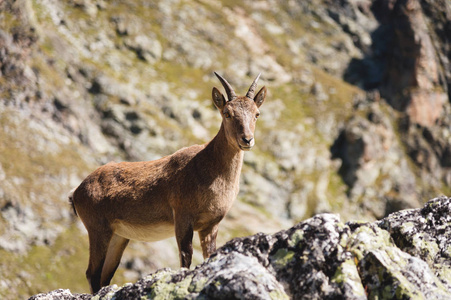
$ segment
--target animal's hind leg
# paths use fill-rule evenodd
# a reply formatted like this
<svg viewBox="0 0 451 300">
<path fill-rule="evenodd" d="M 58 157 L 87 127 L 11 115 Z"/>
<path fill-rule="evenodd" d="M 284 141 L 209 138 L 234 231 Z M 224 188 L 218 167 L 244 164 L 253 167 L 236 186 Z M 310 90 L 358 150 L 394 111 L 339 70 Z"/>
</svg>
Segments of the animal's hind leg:
<svg viewBox="0 0 451 300">
<path fill-rule="evenodd" d="M 103 266 L 101 278 L 101 286 L 105 286 L 109 285 L 112 278 L 120 262 L 123 253 L 125 249 L 129 242 L 129 239 L 124 238 L 114 233 L 110 241 L 107 252 L 105 261 Z"/>
<path fill-rule="evenodd" d="M 99 291 L 101 287 L 101 279 L 102 271 L 104 264 L 108 248 L 109 243 L 113 234 L 111 230 L 101 231 L 88 231 L 90 248 L 89 264 L 86 272 L 86 276 L 91 288 L 91 293 L 95 293 Z"/>
</svg>

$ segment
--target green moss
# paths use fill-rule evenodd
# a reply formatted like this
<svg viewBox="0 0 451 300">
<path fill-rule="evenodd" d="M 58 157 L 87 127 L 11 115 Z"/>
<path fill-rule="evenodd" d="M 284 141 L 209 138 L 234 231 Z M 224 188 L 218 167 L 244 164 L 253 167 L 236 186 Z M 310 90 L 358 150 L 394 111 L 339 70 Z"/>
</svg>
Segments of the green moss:
<svg viewBox="0 0 451 300">
<path fill-rule="evenodd" d="M 194 100 L 203 101 L 207 99 L 211 99 L 211 86 L 218 83 L 213 83 L 203 81 L 206 74 L 205 70 L 195 68 L 188 66 L 166 61 L 160 61 L 154 65 L 155 68 L 159 75 L 159 80 L 170 83 L 172 90 L 171 90 L 175 95 L 182 96 L 186 93 L 187 88 L 196 90 L 200 95 Z"/>
<path fill-rule="evenodd" d="M 361 89 L 345 82 L 340 78 L 338 78 L 317 67 L 312 66 L 312 71 L 315 81 L 319 82 L 322 84 L 325 91 L 329 90 L 331 88 L 335 89 L 335 93 L 332 95 L 330 95 L 330 99 L 327 102 L 327 110 L 330 114 L 332 112 L 338 119 L 345 120 L 354 113 L 353 108 L 352 110 L 353 100 L 356 95 L 365 93 Z"/>
<path fill-rule="evenodd" d="M 367 283 L 366 289 L 369 298 L 396 299 L 422 299 L 421 287 L 418 286 L 405 275 L 404 271 L 412 262 L 409 255 L 401 251 L 393 242 L 388 232 L 377 227 L 361 226 L 351 234 L 349 241 L 353 241 L 346 246 L 356 258 L 356 262 L 359 266 L 359 273 L 361 278 L 366 278 L 369 274 L 374 279 Z M 442 295 L 446 298 L 447 291 L 439 279 L 433 279 L 437 289 L 434 291 L 435 295 Z"/>
<path fill-rule="evenodd" d="M 393 245 L 390 241 L 390 237 L 387 231 L 376 228 L 374 232 L 372 228 L 366 226 L 361 226 L 351 234 L 348 240 L 352 244 L 348 244 L 347 247 L 359 261 L 363 259 L 367 254 L 370 251 L 374 249 L 388 249 L 389 245 Z"/>
<path fill-rule="evenodd" d="M 192 281 L 192 276 L 187 276 L 181 281 L 176 283 L 172 294 L 174 297 L 174 299 L 185 299 L 186 295 L 190 294 L 190 293 L 189 289 Z"/>
<path fill-rule="evenodd" d="M 42 56 L 36 55 L 33 59 L 32 64 L 32 68 L 38 72 L 41 77 L 49 84 L 43 86 L 43 92 L 48 93 L 49 95 L 53 94 L 53 91 L 61 89 L 65 86 L 64 75 L 63 77 L 59 70 L 52 66 L 47 63 Z M 50 48 L 52 45 L 47 45 L 46 47 Z"/>
<path fill-rule="evenodd" d="M 436 264 L 432 265 L 432 270 L 433 268 L 434 272 L 438 278 L 449 286 L 451 285 L 451 268 L 446 265 L 446 263 L 439 263 L 441 264 Z"/>
<path fill-rule="evenodd" d="M 356 265 L 353 259 L 349 259 L 340 264 L 337 269 L 334 275 L 331 279 L 331 281 L 337 283 L 343 288 L 345 285 L 352 290 L 352 295 L 358 297 L 362 297 L 366 295 L 365 290 L 362 284 Z"/>
<path fill-rule="evenodd" d="M 333 199 L 333 201 L 328 201 L 331 206 L 331 212 L 343 212 L 343 207 L 346 201 L 346 199 L 344 196 L 348 187 L 344 182 L 342 177 L 336 172 L 330 170 L 329 175 L 329 181 L 326 192 L 327 194 L 327 199 Z M 342 216 L 342 220 L 344 220 L 344 216 Z"/>
<path fill-rule="evenodd" d="M 415 223 L 413 222 L 406 222 L 402 224 L 400 229 L 402 234 L 403 233 L 406 234 L 412 231 L 415 227 Z"/>
<path fill-rule="evenodd" d="M 18 19 L 16 15 L 9 12 L 10 11 L 2 10 L 0 14 L 0 28 L 6 32 L 10 32 L 15 28 L 23 25 L 21 21 L 19 20 Z"/>
<path fill-rule="evenodd" d="M 15 254 L 4 250 L 0 250 L 0 260 L 2 280 L 17 282 L 18 278 L 22 281 L 22 284 L 17 284 L 15 291 L 7 290 L 0 290 L 0 297 L 3 299 L 12 299 L 25 298 L 35 294 L 60 288 L 69 289 L 73 292 L 89 292 L 89 287 L 85 275 L 85 270 L 87 266 L 88 256 L 87 258 L 88 250 L 87 238 L 81 236 L 77 227 L 73 225 L 57 239 L 53 245 L 49 246 L 35 246 L 25 255 Z"/>
<path fill-rule="evenodd" d="M 221 2 L 222 6 L 230 8 L 241 7 L 244 9 L 248 7 L 247 6 L 242 4 L 244 3 L 243 2 L 238 0 L 221 0 Z"/>
<path fill-rule="evenodd" d="M 433 263 L 436 257 L 436 255 L 440 253 L 440 249 L 438 245 L 435 241 L 430 241 L 428 240 L 424 237 L 422 237 L 422 234 L 415 234 L 412 238 L 412 243 L 415 248 L 420 252 L 419 254 L 421 255 L 422 259 L 429 263 Z"/>
<path fill-rule="evenodd" d="M 176 282 L 171 282 L 172 278 L 176 271 L 168 271 L 164 270 L 157 273 L 151 275 L 151 278 L 158 278 L 158 280 L 151 286 L 152 290 L 150 295 L 151 299 L 156 299 L 154 300 L 163 299 L 185 299 L 187 295 L 191 294 L 191 284 L 193 276 L 191 275 L 186 276 L 182 281 Z"/>
<path fill-rule="evenodd" d="M 451 197 L 451 186 L 446 185 L 448 184 L 442 183 L 442 185 L 440 189 L 441 193 L 441 194 L 445 195 L 449 197 Z M 438 194 L 440 194 L 439 192 Z"/>
<path fill-rule="evenodd" d="M 40 1 L 32 0 L 31 3 L 31 8 L 33 11 L 38 24 L 50 24 L 52 21 L 50 16 L 48 12 L 47 11 L 46 6 L 41 3 Z"/>
<path fill-rule="evenodd" d="M 274 265 L 279 268 L 285 267 L 286 265 L 294 259 L 295 253 L 295 252 L 289 250 L 284 248 L 280 248 L 275 254 L 271 256 L 271 260 Z"/>
<path fill-rule="evenodd" d="M 405 286 L 400 284 L 396 287 L 395 294 L 396 299 L 412 299 L 412 300 L 416 299 L 420 300 L 425 298 L 423 294 L 418 292 L 418 291 L 413 290 L 411 286 Z"/>
<path fill-rule="evenodd" d="M 291 247 L 295 247 L 303 240 L 303 236 L 304 234 L 303 230 L 299 229 L 292 234 L 289 241 L 288 240 L 288 245 Z"/>
<path fill-rule="evenodd" d="M 275 290 L 274 290 L 269 293 L 270 299 L 276 300 L 280 299 L 281 300 L 287 300 L 291 298 L 282 290 L 277 289 Z"/>
<path fill-rule="evenodd" d="M 280 126 L 280 129 L 290 129 L 301 123 L 305 124 L 307 122 L 303 122 L 309 115 L 309 110 L 307 100 L 307 95 L 298 90 L 290 84 L 283 84 L 285 85 L 274 86 L 270 87 L 270 91 L 274 98 L 282 100 L 286 108 L 282 112 L 278 126 Z M 311 128 L 306 128 L 307 131 Z"/>
<path fill-rule="evenodd" d="M 55 54 L 55 48 L 52 39 L 49 37 L 47 36 L 43 38 L 39 45 L 41 50 L 44 54 L 45 55 L 51 57 Z"/>
<path fill-rule="evenodd" d="M 208 280 L 206 277 L 202 277 L 200 280 L 192 281 L 190 287 L 189 285 L 188 291 L 191 293 L 200 293 L 200 292 L 205 286 Z"/>
</svg>

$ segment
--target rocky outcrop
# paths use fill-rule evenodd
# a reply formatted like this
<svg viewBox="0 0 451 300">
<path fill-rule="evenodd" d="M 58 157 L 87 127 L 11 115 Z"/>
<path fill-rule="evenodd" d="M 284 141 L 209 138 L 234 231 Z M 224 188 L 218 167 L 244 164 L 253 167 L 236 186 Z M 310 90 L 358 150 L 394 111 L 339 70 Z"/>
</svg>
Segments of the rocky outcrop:
<svg viewBox="0 0 451 300">
<path fill-rule="evenodd" d="M 231 240 L 222 247 L 207 261 L 193 270 L 178 270 L 163 269 L 151 274 L 132 284 L 104 287 L 94 299 L 135 299 L 145 297 L 156 299 L 368 299 L 409 299 L 417 297 L 423 299 L 448 299 L 451 295 L 451 198 L 441 197 L 430 200 L 423 208 L 400 211 L 374 223 L 354 222 L 342 223 L 338 215 L 330 214 L 321 214 L 273 235 L 260 234 Z M 71 294 L 69 290 L 59 290 L 33 296 L 30 300 L 47 299 L 91 299 L 90 295 Z"/>
<path fill-rule="evenodd" d="M 450 133 L 450 115 L 451 111 L 450 92 L 450 63 L 449 58 L 451 43 L 451 3 L 447 1 L 436 1 L 433 5 L 431 1 L 404 0 L 391 3 L 387 1 L 377 1 L 378 7 L 376 14 L 383 25 L 391 28 L 391 54 L 387 62 L 387 73 L 383 83 L 380 87 L 381 93 L 392 106 L 405 114 L 401 128 L 403 142 L 406 146 L 411 157 L 422 169 L 420 173 L 423 180 L 432 175 L 431 184 L 436 188 L 443 182 L 449 186 L 451 182 L 451 170 L 446 157 L 451 140 Z"/>
<path fill-rule="evenodd" d="M 411 122 L 426 127 L 434 127 L 438 120 L 443 117 L 444 109 L 450 105 L 448 100 L 450 35 L 449 30 L 451 19 L 451 4 L 447 1 L 432 1 L 402 0 L 391 1 L 385 0 L 373 1 L 344 1 L 343 5 L 336 7 L 339 12 L 331 13 L 332 17 L 346 30 L 354 36 L 354 44 L 365 54 L 362 59 L 352 59 L 345 73 L 345 78 L 351 82 L 358 84 L 367 90 L 379 89 L 382 96 L 397 110 L 405 112 Z"/>
<path fill-rule="evenodd" d="M 405 208 L 420 207 L 415 190 L 415 175 L 406 158 L 403 154 L 402 143 L 394 133 L 393 122 L 393 110 L 387 107 L 383 107 L 374 99 L 374 95 L 368 94 L 366 99 L 355 104 L 355 115 L 348 121 L 331 148 L 333 158 L 339 158 L 342 162 L 339 172 L 348 187 L 348 197 L 352 202 L 369 210 L 380 219 L 392 212 Z"/>
<path fill-rule="evenodd" d="M 393 180 L 394 185 L 389 194 L 383 193 L 377 196 L 379 204 L 394 208 L 416 206 L 420 195 L 434 195 L 436 190 L 451 185 L 451 169 L 448 163 L 449 146 L 451 142 L 450 127 L 451 104 L 449 95 L 451 31 L 451 3 L 447 1 L 389 0 L 377 0 L 373 1 L 345 1 L 329 15 L 354 37 L 354 45 L 364 54 L 361 58 L 353 57 L 343 75 L 346 80 L 360 86 L 372 95 L 377 94 L 377 99 L 384 99 L 397 112 L 385 113 L 383 119 L 389 120 L 398 130 L 380 131 L 374 135 L 364 134 L 366 151 L 389 155 L 383 163 L 378 163 L 373 160 L 370 168 L 361 163 L 362 155 L 352 156 L 341 155 L 343 163 L 341 171 L 350 169 L 356 172 L 341 172 L 344 180 L 350 188 L 350 195 L 358 189 L 368 191 L 362 181 L 356 180 L 350 184 L 349 177 L 368 172 L 375 174 L 377 169 L 383 169 L 385 163 L 402 152 L 407 152 L 409 158 L 403 157 L 391 166 L 395 169 L 402 169 L 406 177 Z M 362 122 L 357 122 L 354 116 L 347 123 L 335 143 L 351 149 L 355 148 L 347 133 L 351 131 L 361 131 Z M 386 139 L 386 133 L 398 131 L 398 135 L 392 135 L 393 141 L 404 149 L 380 150 L 380 140 Z M 406 197 L 397 195 L 411 189 L 413 176 L 420 178 L 421 188 Z M 408 160 L 412 160 L 418 169 L 405 166 Z M 364 109 L 366 114 L 372 114 L 370 110 Z M 372 102 L 375 97 L 367 97 Z M 369 178 L 363 175 L 363 179 Z"/>
</svg>

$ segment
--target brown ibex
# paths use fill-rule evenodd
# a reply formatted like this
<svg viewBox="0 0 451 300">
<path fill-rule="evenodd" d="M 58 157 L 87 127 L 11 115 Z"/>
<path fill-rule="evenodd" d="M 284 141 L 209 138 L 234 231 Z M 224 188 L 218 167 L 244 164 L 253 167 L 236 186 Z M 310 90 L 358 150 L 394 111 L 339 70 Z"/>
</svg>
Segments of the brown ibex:
<svg viewBox="0 0 451 300">
<path fill-rule="evenodd" d="M 222 114 L 222 122 L 219 132 L 210 142 L 181 149 L 173 154 L 154 161 L 140 162 L 111 162 L 99 168 L 89 175 L 69 196 L 70 201 L 87 229 L 89 238 L 89 263 L 86 274 L 92 293 L 96 293 L 100 288 L 109 284 L 119 264 L 122 255 L 130 239 L 144 241 L 155 241 L 165 239 L 175 234 L 178 246 L 181 267 L 190 268 L 193 250 L 192 245 L 193 231 L 198 231 L 204 258 L 208 258 L 216 249 L 216 240 L 218 225 L 230 208 L 239 191 L 239 178 L 243 162 L 243 150 L 250 150 L 254 145 L 254 131 L 259 112 L 258 108 L 263 104 L 267 91 L 265 86 L 255 95 L 255 91 L 260 74 L 255 79 L 245 96 L 237 96 L 229 83 L 215 72 L 227 94 L 227 100 L 215 86 L 212 91 L 213 102 Z"/>
</svg>

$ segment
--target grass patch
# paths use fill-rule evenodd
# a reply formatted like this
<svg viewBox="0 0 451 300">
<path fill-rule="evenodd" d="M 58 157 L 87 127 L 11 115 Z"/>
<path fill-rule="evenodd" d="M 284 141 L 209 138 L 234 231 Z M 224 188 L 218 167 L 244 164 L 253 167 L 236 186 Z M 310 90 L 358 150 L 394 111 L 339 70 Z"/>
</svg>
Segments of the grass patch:
<svg viewBox="0 0 451 300">
<path fill-rule="evenodd" d="M 0 260 L 2 280 L 6 282 L 14 282 L 15 290 L 5 289 L 0 291 L 0 295 L 2 299 L 24 299 L 34 294 L 46 292 L 60 288 L 71 289 L 72 292 L 89 292 L 89 287 L 84 274 L 87 265 L 88 257 L 88 247 L 87 238 L 81 236 L 80 232 L 76 226 L 74 224 L 55 241 L 54 245 L 48 246 L 35 246 L 25 255 L 15 254 L 4 250 L 0 250 Z"/>
<path fill-rule="evenodd" d="M 0 15 L 0 28 L 1 28 L 6 32 L 10 32 L 16 27 L 18 27 L 23 26 L 22 21 L 18 20 L 17 16 L 9 12 L 10 11 L 3 10 Z"/>
<path fill-rule="evenodd" d="M 48 136 L 45 131 L 41 131 L 35 128 L 30 128 L 28 123 L 19 120 L 25 117 L 20 115 L 13 110 L 6 109 L 0 116 L 0 135 L 2 138 L 2 143 L 0 143 L 0 164 L 6 176 L 6 181 L 10 184 L 4 185 L 5 193 L 15 195 L 15 199 L 11 199 L 19 202 L 24 205 L 30 205 L 30 194 L 34 194 L 49 202 L 57 200 L 61 195 L 66 193 L 70 188 L 66 185 L 71 182 L 67 179 L 62 181 L 62 177 L 66 178 L 72 175 L 82 177 L 90 168 L 75 149 L 77 149 L 78 145 L 73 145 L 71 141 L 66 145 L 61 143 L 57 137 Z M 60 180 L 59 185 L 54 185 L 49 190 L 48 183 L 56 180 Z M 41 204 L 35 203 L 35 209 L 39 211 Z"/>
</svg>

